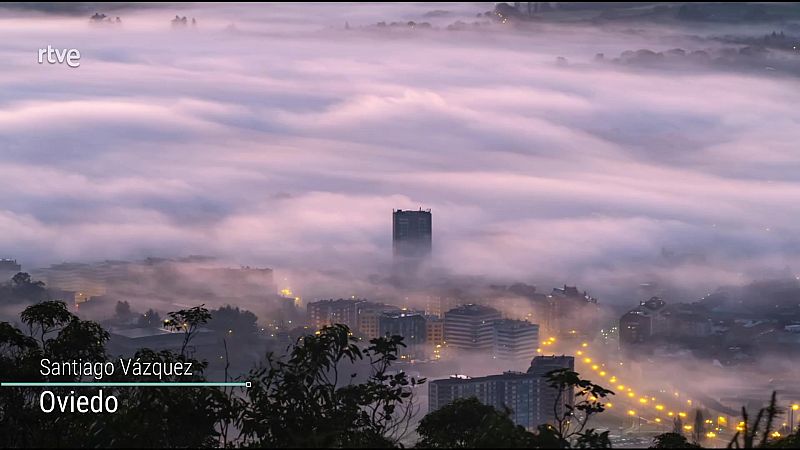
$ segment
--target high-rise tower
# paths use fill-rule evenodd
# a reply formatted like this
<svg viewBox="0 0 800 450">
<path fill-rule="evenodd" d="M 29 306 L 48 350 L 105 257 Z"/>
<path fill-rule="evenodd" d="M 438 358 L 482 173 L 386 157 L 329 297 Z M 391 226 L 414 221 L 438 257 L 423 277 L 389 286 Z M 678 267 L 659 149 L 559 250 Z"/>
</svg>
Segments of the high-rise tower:
<svg viewBox="0 0 800 450">
<path fill-rule="evenodd" d="M 431 211 L 419 209 L 418 211 L 408 210 L 393 210 L 393 249 L 395 257 L 406 258 L 424 258 L 431 254 L 432 246 L 432 218 Z"/>
</svg>

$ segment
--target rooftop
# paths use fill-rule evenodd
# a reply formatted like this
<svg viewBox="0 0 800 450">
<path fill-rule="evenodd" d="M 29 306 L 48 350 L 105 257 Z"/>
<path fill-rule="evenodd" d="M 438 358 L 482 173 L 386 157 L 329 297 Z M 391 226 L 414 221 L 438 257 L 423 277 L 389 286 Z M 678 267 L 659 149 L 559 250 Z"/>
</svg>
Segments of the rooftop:
<svg viewBox="0 0 800 450">
<path fill-rule="evenodd" d="M 450 314 L 469 315 L 476 316 L 492 314 L 499 314 L 500 312 L 493 308 L 487 306 L 475 304 L 468 304 L 459 306 L 448 311 L 444 314 Z"/>
<path fill-rule="evenodd" d="M 526 320 L 502 319 L 494 322 L 495 327 L 498 328 L 515 330 L 517 329 L 538 327 L 538 325 L 530 322 Z"/>
</svg>

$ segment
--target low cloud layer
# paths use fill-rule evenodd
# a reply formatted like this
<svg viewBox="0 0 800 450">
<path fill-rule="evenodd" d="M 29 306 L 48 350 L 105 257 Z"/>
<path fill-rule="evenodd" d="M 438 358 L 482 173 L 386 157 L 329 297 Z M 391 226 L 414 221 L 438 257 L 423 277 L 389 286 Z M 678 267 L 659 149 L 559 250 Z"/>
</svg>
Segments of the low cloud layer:
<svg viewBox="0 0 800 450">
<path fill-rule="evenodd" d="M 287 269 L 347 270 L 357 274 L 375 273 L 390 263 L 391 208 L 432 208 L 436 263 L 454 272 L 537 281 L 577 283 L 607 294 L 656 279 L 677 283 L 694 293 L 722 284 L 734 284 L 799 266 L 800 162 L 797 153 L 800 92 L 797 78 L 778 74 L 710 69 L 650 70 L 591 63 L 595 53 L 617 54 L 630 48 L 668 49 L 683 44 L 680 31 L 655 28 L 643 34 L 580 26 L 549 26 L 536 33 L 491 27 L 478 31 L 446 31 L 445 24 L 489 9 L 487 4 L 433 5 L 223 5 L 173 11 L 166 8 L 114 11 L 122 25 L 93 26 L 83 17 L 12 11 L 0 12 L 0 192 L 0 256 L 16 257 L 29 267 L 64 261 L 204 254 L 239 263 Z M 36 49 L 48 45 L 81 50 L 81 68 L 36 64 Z M 450 12 L 434 15 L 432 30 L 381 30 L 368 26 L 379 21 L 423 20 L 431 8 Z M 197 28 L 171 29 L 169 21 L 175 13 L 198 19 Z M 556 56 L 566 56 L 569 64 L 556 65 Z"/>
</svg>

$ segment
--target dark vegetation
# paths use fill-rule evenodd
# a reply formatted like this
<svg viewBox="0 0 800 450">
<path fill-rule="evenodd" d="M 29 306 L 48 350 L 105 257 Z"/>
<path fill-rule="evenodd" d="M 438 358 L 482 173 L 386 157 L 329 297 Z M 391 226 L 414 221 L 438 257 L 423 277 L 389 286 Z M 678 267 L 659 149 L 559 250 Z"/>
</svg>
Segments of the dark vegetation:
<svg viewBox="0 0 800 450">
<path fill-rule="evenodd" d="M 605 411 L 604 399 L 614 393 L 566 369 L 548 373 L 549 386 L 558 391 L 554 422 L 530 431 L 514 424 L 506 411 L 499 411 L 472 398 L 458 400 L 423 417 L 418 423 L 413 420 L 420 407 L 414 403 L 414 393 L 425 381 L 391 369 L 403 342 L 399 335 L 371 340 L 367 346 L 359 343 L 345 325 L 335 325 L 299 339 L 286 355 L 268 354 L 263 362 L 241 379 L 252 382 L 250 389 L 234 388 L 109 388 L 104 395 L 114 395 L 120 401 L 116 414 L 46 414 L 39 409 L 37 388 L 0 388 L 0 447 L 399 447 L 416 442 L 416 446 L 434 448 L 504 447 L 519 448 L 611 448 L 608 433 L 589 428 L 590 418 Z M 99 324 L 75 317 L 62 302 L 46 301 L 28 306 L 21 314 L 22 329 L 0 321 L 0 375 L 3 381 L 91 381 L 78 376 L 42 376 L 39 369 L 42 357 L 55 361 L 83 360 L 96 362 L 114 360 L 104 348 L 109 335 Z M 196 369 L 191 377 L 137 377 L 135 381 L 204 381 L 205 362 L 194 360 L 187 350 L 199 328 L 215 323 L 211 313 L 202 306 L 169 313 L 165 324 L 184 335 L 181 351 L 140 349 L 134 357 L 142 361 L 192 362 Z M 742 413 L 745 426 L 732 438 L 731 448 L 796 448 L 798 434 L 773 440 L 772 433 L 779 410 L 773 401 L 751 418 L 745 409 Z M 696 446 L 679 433 L 666 433 L 655 438 L 654 448 L 691 448 Z M 357 382 L 349 370 L 358 361 L 367 363 L 371 369 L 367 379 Z M 109 381 L 134 381 L 118 372 Z M 559 407 L 568 393 L 574 393 L 574 398 L 563 407 Z M 70 388 L 51 388 L 56 394 L 67 395 Z M 15 284 L 25 287 L 31 280 L 18 279 Z M 24 292 L 36 292 L 36 288 L 27 286 Z M 218 325 L 226 323 L 222 313 Z"/>
</svg>

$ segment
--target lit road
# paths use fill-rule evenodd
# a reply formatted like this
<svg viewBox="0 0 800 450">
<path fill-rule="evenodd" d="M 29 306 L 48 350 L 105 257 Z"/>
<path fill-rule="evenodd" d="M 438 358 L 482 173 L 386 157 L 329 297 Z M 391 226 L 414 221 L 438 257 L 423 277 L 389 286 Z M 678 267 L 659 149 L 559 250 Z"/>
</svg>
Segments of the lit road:
<svg viewBox="0 0 800 450">
<path fill-rule="evenodd" d="M 571 354 L 575 356 L 577 372 L 605 387 L 614 391 L 616 395 L 605 402 L 607 411 L 618 417 L 631 419 L 626 424 L 622 434 L 629 436 L 644 434 L 650 436 L 672 430 L 675 419 L 680 419 L 684 433 L 689 436 L 693 432 L 694 418 L 689 416 L 690 411 L 701 406 L 705 409 L 712 409 L 707 405 L 702 405 L 684 393 L 666 388 L 659 389 L 660 396 L 648 394 L 625 378 L 624 363 L 611 367 L 593 353 L 588 342 L 563 346 L 556 338 L 551 337 L 541 343 L 541 347 L 537 351 L 541 354 Z M 704 446 L 726 447 L 733 435 L 728 428 L 730 417 L 726 415 L 719 415 L 714 419 L 704 419 Z M 632 444 L 638 443 L 638 438 L 633 440 Z M 742 427 L 740 422 L 736 428 Z"/>
</svg>

